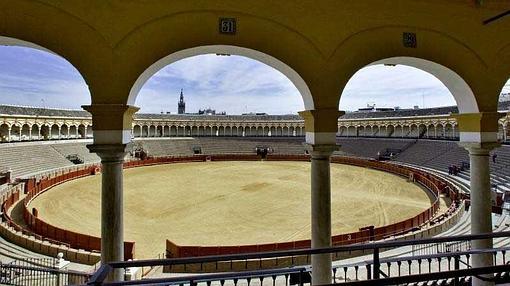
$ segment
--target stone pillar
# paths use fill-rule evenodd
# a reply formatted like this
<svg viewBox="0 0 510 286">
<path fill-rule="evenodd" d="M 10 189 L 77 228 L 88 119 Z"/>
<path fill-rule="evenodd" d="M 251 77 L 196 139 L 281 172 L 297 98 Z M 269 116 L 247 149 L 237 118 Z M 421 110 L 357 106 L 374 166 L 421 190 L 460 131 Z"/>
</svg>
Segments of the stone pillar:
<svg viewBox="0 0 510 286">
<path fill-rule="evenodd" d="M 31 142 L 32 138 L 32 128 L 33 127 L 29 126 L 29 131 L 28 129 L 29 133 L 29 139 Z"/>
<path fill-rule="evenodd" d="M 123 218 L 123 164 L 124 158 L 128 150 L 128 145 L 131 140 L 131 128 L 134 114 L 139 108 L 123 104 L 94 104 L 89 106 L 83 106 L 83 108 L 92 114 L 93 137 L 94 143 L 87 146 L 91 152 L 96 153 L 101 158 L 102 170 L 101 211 L 101 263 L 103 264 L 114 261 L 124 261 Z M 124 269 L 119 269 L 110 273 L 107 279 L 109 281 L 122 281 L 124 277 Z"/>
<path fill-rule="evenodd" d="M 508 131 L 507 127 L 508 129 L 507 125 L 504 125 L 503 128 L 503 142 L 506 142 L 508 139 Z"/>
<path fill-rule="evenodd" d="M 491 195 L 490 172 L 490 152 L 496 145 L 480 146 L 471 146 L 464 144 L 469 153 L 470 161 L 470 197 L 471 219 L 471 234 L 489 233 L 492 232 L 492 206 Z M 493 266 L 493 255 L 489 253 L 483 254 L 472 255 L 471 266 L 476 267 Z M 493 247 L 493 240 L 490 239 L 472 241 L 472 249 L 488 249 Z M 494 283 L 484 281 L 474 278 L 473 285 L 494 285 Z"/>
<path fill-rule="evenodd" d="M 124 158 L 127 152 L 127 144 L 94 144 L 87 146 L 92 153 L 96 153 L 101 159 L 102 172 L 101 207 L 101 262 L 104 263 L 119 261 L 124 261 L 123 215 L 123 166 Z M 112 281 L 123 281 L 123 269 L 115 269 L 108 278 Z"/>
<path fill-rule="evenodd" d="M 83 138 L 87 139 L 85 138 L 87 138 L 87 131 L 88 127 L 86 124 L 84 127 L 84 131 Z"/>
<path fill-rule="evenodd" d="M 324 248 L 332 246 L 331 233 L 331 191 L 330 168 L 330 157 L 334 151 L 339 148 L 335 145 L 309 145 L 309 151 L 311 155 L 311 223 L 312 229 L 311 248 Z M 331 284 L 332 280 L 332 258 L 331 254 L 312 255 L 312 285 L 316 285 Z"/>
<path fill-rule="evenodd" d="M 336 137 L 338 121 L 338 117 L 344 113 L 335 108 L 331 108 L 305 111 L 298 113 L 305 119 L 306 140 L 311 157 L 311 230 L 312 236 L 311 245 L 312 249 L 321 248 L 332 247 L 331 234 L 331 192 L 330 169 L 330 157 L 334 151 L 338 149 L 336 145 Z M 332 284 L 332 259 L 331 254 L 316 254 L 312 256 L 312 285 Z"/>
<path fill-rule="evenodd" d="M 469 151 L 470 163 L 470 188 L 471 230 L 471 234 L 492 233 L 492 207 L 490 177 L 490 151 L 500 145 L 498 141 L 498 120 L 503 115 L 496 112 L 483 112 L 479 113 L 472 113 L 453 115 L 457 119 L 460 137 L 460 145 Z M 471 259 L 471 267 L 483 267 L 492 266 L 494 262 L 492 254 L 474 254 Z M 472 249 L 485 249 L 494 247 L 492 239 L 485 239 L 472 241 Z M 494 285 L 494 282 L 487 282 L 473 277 L 472 285 L 477 286 L 485 286 Z M 485 277 L 491 277 L 490 274 Z"/>
</svg>

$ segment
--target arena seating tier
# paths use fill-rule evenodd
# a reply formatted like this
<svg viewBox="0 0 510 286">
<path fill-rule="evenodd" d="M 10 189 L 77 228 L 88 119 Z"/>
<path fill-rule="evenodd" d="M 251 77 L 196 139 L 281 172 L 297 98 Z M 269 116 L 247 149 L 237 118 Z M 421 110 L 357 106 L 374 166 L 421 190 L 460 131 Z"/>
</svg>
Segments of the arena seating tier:
<svg viewBox="0 0 510 286">
<path fill-rule="evenodd" d="M 25 175 L 32 174 L 47 170 L 74 165 L 49 145 L 45 144 L 28 144 L 30 145 L 21 144 L 19 145 L 6 145 L 0 146 L 0 166 L 8 166 L 12 171 L 12 176 L 13 178 Z"/>
<path fill-rule="evenodd" d="M 456 142 L 448 141 L 404 139 L 362 138 L 338 138 L 337 143 L 342 147 L 334 154 L 370 158 L 376 158 L 379 151 L 387 149 L 404 150 L 393 159 L 396 161 L 430 168 L 447 173 L 449 165 L 460 166 L 462 162 L 469 162 L 468 152 Z M 231 138 L 219 137 L 196 137 L 194 138 L 156 139 L 134 140 L 133 148 L 141 147 L 148 151 L 150 156 L 187 155 L 193 155 L 193 147 L 200 147 L 203 154 L 253 154 L 257 146 L 271 147 L 276 154 L 303 154 L 306 148 L 303 137 L 275 138 L 261 137 L 243 138 L 235 137 Z M 85 142 L 72 142 L 18 143 L 0 145 L 0 166 L 7 166 L 12 169 L 13 177 L 24 176 L 46 170 L 65 167 L 74 165 L 65 157 L 75 154 L 83 158 L 85 163 L 96 163 L 100 161 L 98 156 L 89 152 Z M 493 184 L 497 184 L 500 190 L 510 190 L 510 146 L 503 146 L 493 152 L 498 155 L 494 164 L 491 159 L 491 178 Z M 469 180 L 469 170 L 460 173 L 459 177 Z"/>
</svg>

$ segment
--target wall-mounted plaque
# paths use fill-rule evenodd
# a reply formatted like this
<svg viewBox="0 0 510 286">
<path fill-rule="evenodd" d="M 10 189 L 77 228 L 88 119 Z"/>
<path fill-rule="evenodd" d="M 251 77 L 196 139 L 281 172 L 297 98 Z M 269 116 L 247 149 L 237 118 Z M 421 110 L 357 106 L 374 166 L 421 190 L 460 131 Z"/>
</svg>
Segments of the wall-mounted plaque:
<svg viewBox="0 0 510 286">
<path fill-rule="evenodd" d="M 417 46 L 417 38 L 416 33 L 406 32 L 404 32 L 403 35 L 403 43 L 404 47 L 412 48 L 416 48 Z"/>
<path fill-rule="evenodd" d="M 236 32 L 236 19 L 234 18 L 220 18 L 219 21 L 219 33 L 222 34 L 235 34 Z"/>
</svg>

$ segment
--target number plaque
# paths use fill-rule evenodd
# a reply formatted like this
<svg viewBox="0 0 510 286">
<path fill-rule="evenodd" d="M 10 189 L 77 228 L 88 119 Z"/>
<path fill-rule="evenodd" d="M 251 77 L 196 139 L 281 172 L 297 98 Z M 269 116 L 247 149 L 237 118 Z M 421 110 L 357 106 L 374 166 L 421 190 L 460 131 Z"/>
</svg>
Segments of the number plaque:
<svg viewBox="0 0 510 286">
<path fill-rule="evenodd" d="M 235 34 L 236 32 L 236 19 L 234 18 L 220 18 L 219 21 L 219 33 L 222 34 Z"/>
<path fill-rule="evenodd" d="M 417 38 L 416 33 L 404 32 L 403 35 L 403 43 L 404 47 L 412 48 L 416 48 L 417 46 Z"/>
</svg>

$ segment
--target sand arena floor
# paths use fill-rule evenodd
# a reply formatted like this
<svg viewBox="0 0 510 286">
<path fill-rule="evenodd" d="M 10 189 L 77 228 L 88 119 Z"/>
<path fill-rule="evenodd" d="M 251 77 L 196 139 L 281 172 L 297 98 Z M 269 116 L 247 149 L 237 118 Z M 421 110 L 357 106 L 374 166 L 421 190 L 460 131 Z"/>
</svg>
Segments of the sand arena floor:
<svg viewBox="0 0 510 286">
<path fill-rule="evenodd" d="M 238 161 L 234 162 L 214 162 L 184 163 L 144 167 L 125 170 L 124 206 L 125 218 L 125 239 L 136 242 L 136 258 L 153 258 L 165 252 L 165 240 L 169 239 L 180 245 L 233 245 L 291 241 L 310 238 L 310 162 L 273 162 L 267 161 L 249 162 Z M 336 164 L 331 164 L 332 184 L 332 226 L 333 235 L 357 230 L 361 227 L 371 225 L 380 226 L 403 220 L 419 213 L 430 206 L 431 200 L 427 193 L 420 187 L 392 174 L 365 168 Z M 100 174 L 68 182 L 58 186 L 37 197 L 30 206 L 39 209 L 39 217 L 51 224 L 78 232 L 100 236 Z"/>
</svg>

